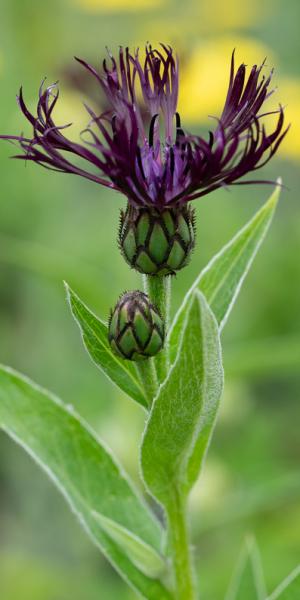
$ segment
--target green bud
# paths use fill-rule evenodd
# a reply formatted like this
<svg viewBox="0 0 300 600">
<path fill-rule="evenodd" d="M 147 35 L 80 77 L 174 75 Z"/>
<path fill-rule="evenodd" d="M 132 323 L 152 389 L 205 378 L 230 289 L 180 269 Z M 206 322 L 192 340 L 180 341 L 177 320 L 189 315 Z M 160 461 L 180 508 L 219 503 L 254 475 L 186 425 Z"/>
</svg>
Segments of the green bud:
<svg viewBox="0 0 300 600">
<path fill-rule="evenodd" d="M 119 234 L 119 247 L 127 263 L 141 273 L 151 275 L 166 275 L 173 274 L 187 265 L 195 243 L 195 225 L 194 210 L 189 206 L 165 209 L 161 211 L 147 208 L 136 209 L 129 205 L 126 211 L 121 211 L 121 218 Z"/>
<path fill-rule="evenodd" d="M 139 291 L 134 291 L 123 294 L 111 314 L 109 322 L 109 330 L 108 335 L 110 344 L 114 352 L 125 359 L 136 361 L 143 360 L 156 355 L 163 347 L 165 331 L 163 321 L 158 311 L 150 301 L 147 295 Z"/>
</svg>

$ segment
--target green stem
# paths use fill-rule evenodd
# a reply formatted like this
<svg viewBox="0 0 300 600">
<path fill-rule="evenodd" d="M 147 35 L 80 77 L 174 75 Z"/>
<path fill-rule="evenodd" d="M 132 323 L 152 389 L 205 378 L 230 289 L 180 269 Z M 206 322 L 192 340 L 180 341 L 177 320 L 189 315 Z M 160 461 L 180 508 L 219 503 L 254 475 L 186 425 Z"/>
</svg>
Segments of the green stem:
<svg viewBox="0 0 300 600">
<path fill-rule="evenodd" d="M 167 334 L 169 328 L 170 314 L 171 284 L 171 276 L 150 276 L 144 275 L 144 288 L 151 301 L 158 309 L 164 321 L 166 334 Z M 162 382 L 167 376 L 169 365 L 169 354 L 166 340 L 163 350 L 154 358 L 159 382 Z"/>
<path fill-rule="evenodd" d="M 173 495 L 173 502 L 167 507 L 169 543 L 173 567 L 175 586 L 175 596 L 176 600 L 196 600 L 196 593 L 193 570 L 191 553 L 189 543 L 189 539 L 186 514 L 186 499 L 181 496 L 176 490 Z"/>
<path fill-rule="evenodd" d="M 186 515 L 186 498 L 179 494 L 175 489 L 172 497 L 172 501 L 166 508 L 168 519 L 168 534 L 170 553 L 172 561 L 173 569 L 176 600 L 196 600 L 196 593 L 193 572 Z M 166 334 L 168 333 L 170 317 L 171 276 L 144 276 L 144 288 L 150 299 L 159 311 L 165 323 L 165 328 Z M 161 383 L 167 375 L 169 366 L 169 351 L 166 340 L 164 348 L 154 359 L 158 380 Z"/>
<path fill-rule="evenodd" d="M 149 359 L 135 362 L 136 368 L 146 394 L 149 405 L 151 406 L 153 399 L 157 393 L 158 385 L 158 381 L 153 359 L 151 358 Z"/>
</svg>

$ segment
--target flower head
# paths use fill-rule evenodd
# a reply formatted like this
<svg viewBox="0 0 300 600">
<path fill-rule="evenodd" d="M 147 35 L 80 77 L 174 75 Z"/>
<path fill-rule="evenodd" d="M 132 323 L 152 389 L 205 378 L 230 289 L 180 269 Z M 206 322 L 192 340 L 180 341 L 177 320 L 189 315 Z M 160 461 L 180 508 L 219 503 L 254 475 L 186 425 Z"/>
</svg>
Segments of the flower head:
<svg viewBox="0 0 300 600">
<path fill-rule="evenodd" d="M 267 78 L 262 73 L 264 62 L 260 67 L 254 66 L 247 77 L 244 63 L 235 71 L 233 52 L 228 91 L 223 111 L 214 128 L 206 137 L 188 134 L 183 130 L 177 109 L 178 89 L 178 62 L 171 47 L 162 45 L 158 50 L 146 45 L 145 58 L 141 61 L 138 50 L 134 53 L 120 47 L 118 61 L 109 52 L 109 60 L 104 60 L 102 73 L 81 59 L 77 59 L 96 79 L 105 94 L 109 108 L 105 113 L 98 115 L 86 105 L 90 118 L 89 126 L 82 132 L 82 140 L 78 144 L 66 138 L 66 128 L 70 125 L 58 126 L 53 119 L 54 108 L 59 94 L 56 83 L 43 90 L 43 83 L 40 89 L 36 116 L 32 115 L 25 104 L 21 88 L 18 99 L 21 110 L 34 129 L 32 138 L 21 136 L 0 136 L 18 142 L 24 152 L 14 158 L 33 161 L 47 168 L 63 172 L 76 174 L 123 193 L 134 208 L 146 207 L 161 210 L 171 207 L 179 207 L 222 186 L 245 183 L 243 176 L 262 167 L 273 156 L 286 133 L 283 109 L 279 106 L 277 123 L 272 133 L 267 133 L 261 121 L 268 113 L 262 112 L 264 102 L 274 91 L 269 89 L 272 73 Z"/>
<path fill-rule="evenodd" d="M 146 294 L 138 290 L 131 292 L 127 292 L 122 295 L 114 309 L 111 313 L 109 321 L 108 334 L 109 341 L 114 352 L 118 355 L 127 360 L 140 361 L 156 355 L 163 347 L 165 335 L 165 328 L 164 323 L 157 309 L 150 301 Z"/>
</svg>

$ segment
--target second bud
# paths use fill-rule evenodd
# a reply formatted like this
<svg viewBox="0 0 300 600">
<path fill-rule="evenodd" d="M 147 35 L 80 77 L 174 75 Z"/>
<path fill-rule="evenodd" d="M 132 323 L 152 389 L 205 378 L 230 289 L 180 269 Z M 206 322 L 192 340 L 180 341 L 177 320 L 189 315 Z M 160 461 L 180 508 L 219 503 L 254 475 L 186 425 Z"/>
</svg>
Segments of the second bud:
<svg viewBox="0 0 300 600">
<path fill-rule="evenodd" d="M 109 341 L 114 352 L 123 358 L 134 361 L 144 360 L 156 355 L 162 348 L 164 343 L 165 331 L 164 323 L 157 309 L 150 301 L 147 295 L 140 291 L 132 291 L 123 294 L 111 314 L 109 322 Z"/>
</svg>

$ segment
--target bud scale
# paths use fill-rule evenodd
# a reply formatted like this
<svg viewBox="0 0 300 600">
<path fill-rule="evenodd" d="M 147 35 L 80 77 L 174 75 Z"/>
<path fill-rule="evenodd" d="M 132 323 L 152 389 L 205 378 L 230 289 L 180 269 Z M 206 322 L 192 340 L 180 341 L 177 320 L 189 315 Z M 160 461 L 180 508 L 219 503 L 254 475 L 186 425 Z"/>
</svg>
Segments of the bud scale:
<svg viewBox="0 0 300 600">
<path fill-rule="evenodd" d="M 129 265 L 141 273 L 151 275 L 166 275 L 173 274 L 184 267 L 188 262 L 195 243 L 195 225 L 194 210 L 187 206 L 179 208 L 171 208 L 160 211 L 154 209 L 144 208 L 138 209 L 128 206 L 126 212 L 121 211 L 121 218 L 119 234 L 119 244 L 122 254 Z"/>
<path fill-rule="evenodd" d="M 111 314 L 109 322 L 109 331 L 108 335 L 110 344 L 114 352 L 125 359 L 136 361 L 144 360 L 157 354 L 163 347 L 165 332 L 164 324 L 158 311 L 155 306 L 151 303 L 147 295 L 139 291 L 134 291 L 123 294 Z"/>
</svg>

